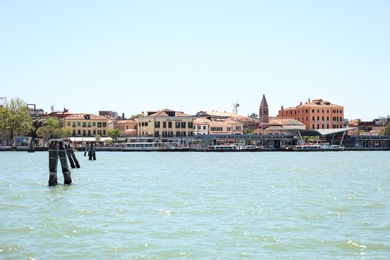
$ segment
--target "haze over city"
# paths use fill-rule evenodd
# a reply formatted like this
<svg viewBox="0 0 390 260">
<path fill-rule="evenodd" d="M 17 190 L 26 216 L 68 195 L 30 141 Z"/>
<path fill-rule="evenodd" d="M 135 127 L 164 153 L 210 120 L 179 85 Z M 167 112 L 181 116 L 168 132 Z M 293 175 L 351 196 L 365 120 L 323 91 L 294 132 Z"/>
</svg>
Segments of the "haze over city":
<svg viewBox="0 0 390 260">
<path fill-rule="evenodd" d="M 141 1 L 0 1 L 0 97 L 14 98 L 19 97 L 50 113 L 52 105 L 57 111 L 65 108 L 74 113 L 96 113 L 100 110 L 111 110 L 128 116 L 150 110 L 171 109 L 193 114 L 201 110 L 233 111 L 233 103 L 239 103 L 238 113 L 242 115 L 257 114 L 262 95 L 266 94 L 271 116 L 276 115 L 281 106 L 288 107 L 295 106 L 310 99 L 320 98 L 345 107 L 345 118 L 368 120 L 389 115 L 390 47 L 390 1 L 367 1 Z"/>
</svg>

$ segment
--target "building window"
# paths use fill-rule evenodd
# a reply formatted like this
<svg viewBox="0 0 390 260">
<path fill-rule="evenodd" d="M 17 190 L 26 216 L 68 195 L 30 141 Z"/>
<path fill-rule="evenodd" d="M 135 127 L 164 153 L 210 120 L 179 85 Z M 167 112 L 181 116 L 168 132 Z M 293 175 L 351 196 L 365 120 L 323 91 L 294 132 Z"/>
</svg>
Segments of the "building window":
<svg viewBox="0 0 390 260">
<path fill-rule="evenodd" d="M 158 137 L 159 137 L 159 131 L 155 131 L 155 135 L 153 136 Z"/>
<path fill-rule="evenodd" d="M 107 122 L 103 122 L 103 127 L 106 127 L 107 124 L 105 123 Z"/>
<path fill-rule="evenodd" d="M 93 135 L 96 135 L 96 130 L 93 130 Z"/>
<path fill-rule="evenodd" d="M 155 128 L 160 128 L 160 121 L 155 121 Z"/>
<path fill-rule="evenodd" d="M 70 128 L 70 122 L 68 120 L 67 124 Z"/>
<path fill-rule="evenodd" d="M 188 128 L 192 129 L 193 127 L 193 122 L 188 122 Z"/>
<path fill-rule="evenodd" d="M 101 122 L 98 122 L 98 127 L 100 128 L 102 126 Z"/>
<path fill-rule="evenodd" d="M 231 131 L 231 127 L 227 127 L 227 131 Z"/>
<path fill-rule="evenodd" d="M 91 122 L 88 122 L 88 127 L 91 127 Z"/>
<path fill-rule="evenodd" d="M 172 128 L 172 122 L 170 120 L 168 123 L 168 128 Z M 173 135 L 173 134 L 172 133 L 172 135 Z"/>
<path fill-rule="evenodd" d="M 77 126 L 79 126 L 80 128 L 81 124 L 80 122 L 79 122 L 77 122 Z"/>
<path fill-rule="evenodd" d="M 181 128 L 186 128 L 186 122 L 181 122 Z"/>
<path fill-rule="evenodd" d="M 166 122 L 163 122 L 163 128 L 166 128 Z"/>
<path fill-rule="evenodd" d="M 82 125 L 82 127 L 86 127 L 86 122 L 83 122 Z"/>
<path fill-rule="evenodd" d="M 81 135 L 81 130 L 77 130 L 78 135 Z"/>
<path fill-rule="evenodd" d="M 180 131 L 176 131 L 176 136 L 179 137 L 180 137 Z"/>
<path fill-rule="evenodd" d="M 203 130 L 206 130 L 206 125 L 204 125 L 203 128 Z"/>
<path fill-rule="evenodd" d="M 93 122 L 92 125 L 94 128 L 96 126 L 96 122 Z"/>
<path fill-rule="evenodd" d="M 180 122 L 175 122 L 175 126 L 176 128 L 180 128 Z"/>
</svg>

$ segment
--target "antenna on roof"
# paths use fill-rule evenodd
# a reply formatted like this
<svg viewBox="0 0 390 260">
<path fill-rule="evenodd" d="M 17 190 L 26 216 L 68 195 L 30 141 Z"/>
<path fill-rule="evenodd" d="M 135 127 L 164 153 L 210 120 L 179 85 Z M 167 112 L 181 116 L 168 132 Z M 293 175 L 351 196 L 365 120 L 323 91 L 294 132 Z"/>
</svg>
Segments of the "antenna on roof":
<svg viewBox="0 0 390 260">
<path fill-rule="evenodd" d="M 238 109 L 239 105 L 237 102 L 233 104 L 233 112 L 236 114 L 238 114 Z"/>
</svg>

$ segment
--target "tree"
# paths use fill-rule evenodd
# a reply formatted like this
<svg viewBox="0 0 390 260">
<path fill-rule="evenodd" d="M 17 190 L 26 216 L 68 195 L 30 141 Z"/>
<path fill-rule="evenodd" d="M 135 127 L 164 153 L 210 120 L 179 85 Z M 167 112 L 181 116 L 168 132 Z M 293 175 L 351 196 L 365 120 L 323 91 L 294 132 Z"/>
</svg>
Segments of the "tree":
<svg viewBox="0 0 390 260">
<path fill-rule="evenodd" d="M 253 135 L 254 134 L 254 130 L 249 128 L 245 128 L 243 132 L 244 134 L 249 135 Z"/>
<path fill-rule="evenodd" d="M 385 127 L 384 135 L 390 135 L 390 120 Z"/>
<path fill-rule="evenodd" d="M 114 140 L 118 139 L 117 138 L 121 133 L 120 129 L 116 128 L 112 129 L 108 129 L 107 133 L 109 137 L 113 139 Z"/>
<path fill-rule="evenodd" d="M 39 127 L 36 132 L 37 136 L 46 139 L 44 140 L 49 140 L 52 138 L 59 138 L 66 137 L 70 135 L 70 130 L 68 129 L 61 129 L 60 125 L 60 121 L 56 118 L 51 117 L 47 118 L 43 124 L 43 126 Z"/>
<path fill-rule="evenodd" d="M 131 119 L 142 117 L 142 114 L 135 114 L 137 115 L 133 115 L 132 114 Z"/>
<path fill-rule="evenodd" d="M 258 119 L 259 118 L 258 115 L 259 114 L 253 113 L 250 115 L 248 116 L 254 119 Z"/>
<path fill-rule="evenodd" d="M 18 98 L 14 98 L 4 104 L 5 106 L 0 107 L 0 132 L 8 132 L 10 140 L 12 140 L 15 134 L 20 135 L 24 135 L 28 133 L 31 128 L 32 123 L 32 119 L 29 113 L 30 111 L 27 105 L 22 99 Z"/>
</svg>

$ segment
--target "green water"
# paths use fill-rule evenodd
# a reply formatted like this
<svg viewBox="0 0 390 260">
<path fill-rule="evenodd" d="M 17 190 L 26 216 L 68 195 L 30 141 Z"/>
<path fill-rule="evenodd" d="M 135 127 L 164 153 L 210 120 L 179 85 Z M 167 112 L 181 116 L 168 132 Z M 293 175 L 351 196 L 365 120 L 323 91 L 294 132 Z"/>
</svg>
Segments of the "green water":
<svg viewBox="0 0 390 260">
<path fill-rule="evenodd" d="M 390 152 L 321 152 L 299 153 L 268 152 L 246 153 L 198 153 L 194 152 L 174 153 L 147 152 L 143 153 L 98 152 L 96 161 L 90 161 L 80 152 L 76 153 L 82 168 L 72 170 L 73 185 L 48 187 L 48 152 L 0 152 L 0 259 L 231 259 L 390 259 Z M 63 183 L 62 173 L 58 172 L 59 183 Z"/>
</svg>

